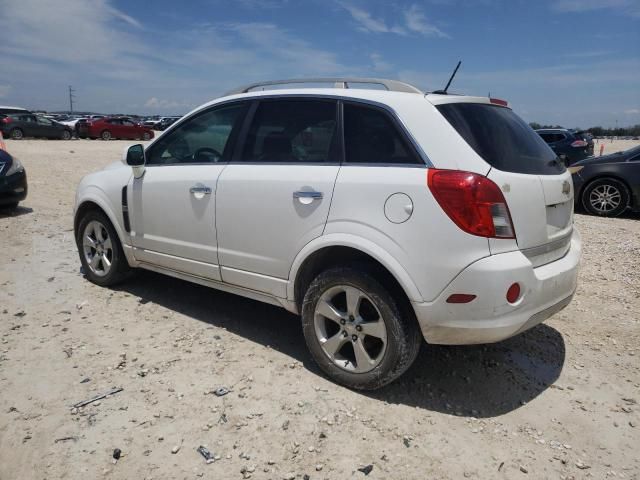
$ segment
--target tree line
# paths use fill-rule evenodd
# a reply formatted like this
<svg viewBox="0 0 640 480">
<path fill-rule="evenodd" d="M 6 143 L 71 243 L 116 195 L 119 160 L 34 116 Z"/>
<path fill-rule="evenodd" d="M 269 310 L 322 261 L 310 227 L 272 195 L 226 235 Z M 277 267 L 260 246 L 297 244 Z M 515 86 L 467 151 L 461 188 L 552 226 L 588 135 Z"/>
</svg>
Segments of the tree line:
<svg viewBox="0 0 640 480">
<path fill-rule="evenodd" d="M 599 126 L 592 127 L 585 129 L 575 128 L 575 130 L 583 131 L 587 131 L 595 137 L 608 136 L 640 136 L 640 124 L 634 126 L 614 128 L 606 128 Z M 566 128 L 559 125 L 542 125 L 536 122 L 532 122 L 529 124 L 534 130 L 541 129 Z"/>
</svg>

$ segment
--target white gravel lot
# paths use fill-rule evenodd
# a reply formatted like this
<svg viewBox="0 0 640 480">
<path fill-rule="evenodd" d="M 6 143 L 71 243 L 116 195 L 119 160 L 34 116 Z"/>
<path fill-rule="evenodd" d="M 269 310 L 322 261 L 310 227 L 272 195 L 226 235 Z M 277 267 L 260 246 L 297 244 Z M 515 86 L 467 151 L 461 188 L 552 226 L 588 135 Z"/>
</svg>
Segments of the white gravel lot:
<svg viewBox="0 0 640 480">
<path fill-rule="evenodd" d="M 365 478 L 359 468 L 372 465 L 368 479 L 548 478 L 640 478 L 640 216 L 630 214 L 615 220 L 576 215 L 585 246 L 579 285 L 573 304 L 541 326 L 496 345 L 467 347 L 425 346 L 412 369 L 397 382 L 375 393 L 358 393 L 336 385 L 322 376 L 307 353 L 298 318 L 278 308 L 144 271 L 116 289 L 99 288 L 82 278 L 72 232 L 72 207 L 76 185 L 82 176 L 118 159 L 128 142 L 23 140 L 7 142 L 8 150 L 21 159 L 28 172 L 30 193 L 17 211 L 0 213 L 0 479 L 146 479 L 185 478 L 326 479 Z M 115 387 L 124 391 L 74 412 L 69 405 Z M 195 449 L 206 444 L 219 460 L 207 465 Z M 222 398 L 207 393 L 222 384 L 233 390 Z M 122 449 L 120 461 L 112 462 L 114 448 Z M 622 144 L 606 144 L 608 153 Z"/>
</svg>

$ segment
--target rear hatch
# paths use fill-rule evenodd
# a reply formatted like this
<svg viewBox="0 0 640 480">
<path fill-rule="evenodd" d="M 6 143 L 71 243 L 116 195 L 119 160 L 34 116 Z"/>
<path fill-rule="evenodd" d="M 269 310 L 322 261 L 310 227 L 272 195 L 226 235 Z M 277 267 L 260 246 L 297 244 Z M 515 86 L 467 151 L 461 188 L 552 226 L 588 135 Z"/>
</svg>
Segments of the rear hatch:
<svg viewBox="0 0 640 480">
<path fill-rule="evenodd" d="M 438 104 L 437 108 L 469 145 L 492 167 L 486 176 L 500 187 L 507 203 L 515 231 L 517 245 L 513 240 L 492 239 L 490 245 L 492 254 L 520 248 L 536 267 L 563 257 L 569 248 L 573 225 L 573 190 L 571 176 L 562 163 L 539 135 L 509 108 L 491 103 L 486 103 L 455 102 Z"/>
</svg>

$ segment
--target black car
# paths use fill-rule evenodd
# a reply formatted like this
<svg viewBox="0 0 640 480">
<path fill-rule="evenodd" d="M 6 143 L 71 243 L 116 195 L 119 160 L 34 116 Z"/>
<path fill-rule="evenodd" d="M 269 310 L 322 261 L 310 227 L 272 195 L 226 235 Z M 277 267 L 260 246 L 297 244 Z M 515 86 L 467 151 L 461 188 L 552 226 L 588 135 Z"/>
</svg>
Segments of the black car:
<svg viewBox="0 0 640 480">
<path fill-rule="evenodd" d="M 47 118 L 29 113 L 12 113 L 10 114 L 0 114 L 0 129 L 5 138 L 20 139 L 26 137 L 49 138 L 63 139 L 68 140 L 72 138 L 72 128 Z"/>
<path fill-rule="evenodd" d="M 629 208 L 634 211 L 640 211 L 640 146 L 628 150 L 596 158 L 586 159 L 578 162 L 569 168 L 572 173 L 575 195 L 576 207 L 582 206 L 587 212 L 596 215 L 613 217 L 619 215 Z"/>
<path fill-rule="evenodd" d="M 27 179 L 25 169 L 18 160 L 5 151 L 0 149 L 0 208 L 15 208 L 19 202 L 25 199 L 27 195 Z"/>
<path fill-rule="evenodd" d="M 9 115 L 9 114 L 26 113 L 32 113 L 24 108 L 7 106 L 0 105 L 0 114 Z"/>
<path fill-rule="evenodd" d="M 161 120 L 155 124 L 155 129 L 160 131 L 164 131 L 166 129 L 181 118 L 182 117 L 166 117 Z"/>
<path fill-rule="evenodd" d="M 564 161 L 567 166 L 571 165 L 594 154 L 594 146 L 592 136 L 587 132 L 581 132 L 573 130 L 563 129 L 540 129 L 536 131 L 558 156 L 558 157 Z"/>
</svg>

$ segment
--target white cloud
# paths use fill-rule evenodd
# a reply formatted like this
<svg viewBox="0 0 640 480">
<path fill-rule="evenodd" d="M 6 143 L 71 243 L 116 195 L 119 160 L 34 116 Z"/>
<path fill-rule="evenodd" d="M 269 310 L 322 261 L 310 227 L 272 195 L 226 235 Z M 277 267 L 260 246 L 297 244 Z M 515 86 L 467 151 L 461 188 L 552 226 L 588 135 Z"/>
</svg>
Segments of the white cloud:
<svg viewBox="0 0 640 480">
<path fill-rule="evenodd" d="M 624 111 L 624 113 L 628 115 L 635 115 L 640 114 L 640 109 L 629 109 Z"/>
<path fill-rule="evenodd" d="M 357 7 L 348 3 L 338 2 L 342 7 L 348 11 L 353 18 L 359 25 L 360 29 L 364 31 L 376 33 L 387 33 L 393 30 L 385 24 L 384 20 L 374 18 L 372 14 L 363 9 Z M 400 31 L 395 33 L 401 33 Z"/>
<path fill-rule="evenodd" d="M 150 97 L 144 104 L 145 107 L 155 109 L 165 110 L 169 109 L 173 110 L 181 108 L 192 108 L 196 106 L 192 103 L 184 101 L 178 101 L 162 99 L 158 99 L 157 97 Z"/>
<path fill-rule="evenodd" d="M 552 9 L 558 12 L 564 13 L 571 12 L 581 12 L 605 9 L 612 10 L 621 13 L 628 14 L 634 17 L 640 17 L 640 2 L 637 0 L 556 0 L 552 5 Z"/>
<path fill-rule="evenodd" d="M 392 33 L 404 36 L 412 34 L 418 34 L 424 36 L 431 37 L 450 38 L 447 34 L 428 21 L 426 16 L 420 7 L 415 4 L 402 11 L 401 19 L 393 23 L 389 23 L 383 19 L 374 17 L 372 13 L 351 3 L 337 0 L 337 3 L 349 13 L 358 26 L 359 31 L 371 33 Z"/>
<path fill-rule="evenodd" d="M 404 11 L 404 15 L 407 27 L 410 31 L 419 33 L 425 36 L 432 36 L 444 38 L 449 38 L 449 36 L 428 21 L 423 11 L 418 6 L 414 4 L 408 10 Z"/>
<path fill-rule="evenodd" d="M 377 72 L 385 72 L 393 70 L 393 65 L 390 63 L 385 61 L 381 55 L 377 53 L 373 53 L 369 55 L 373 65 L 373 70 Z"/>
</svg>

